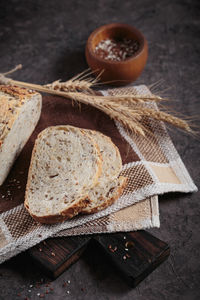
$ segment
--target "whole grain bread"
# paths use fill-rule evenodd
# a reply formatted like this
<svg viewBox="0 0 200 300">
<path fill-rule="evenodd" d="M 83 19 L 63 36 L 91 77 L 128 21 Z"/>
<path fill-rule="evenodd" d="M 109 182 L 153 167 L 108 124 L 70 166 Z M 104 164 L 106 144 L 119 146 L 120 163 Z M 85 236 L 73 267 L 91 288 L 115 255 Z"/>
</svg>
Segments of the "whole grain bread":
<svg viewBox="0 0 200 300">
<path fill-rule="evenodd" d="M 117 200 L 122 193 L 127 182 L 126 177 L 120 176 L 119 175 L 122 169 L 122 162 L 119 150 L 109 137 L 97 131 L 85 130 L 85 132 L 91 136 L 98 145 L 102 156 L 102 172 L 97 185 L 90 190 L 88 195 L 90 202 L 86 207 L 82 209 L 82 214 L 88 214 L 97 212 L 109 206 L 116 200 Z"/>
<path fill-rule="evenodd" d="M 0 85 L 0 185 L 2 185 L 8 174 L 14 162 L 20 153 L 33 131 L 40 117 L 41 111 L 42 102 L 42 98 L 40 94 L 36 92 L 22 88 L 10 86 Z"/>
<path fill-rule="evenodd" d="M 127 178 L 123 176 L 119 176 L 119 177 L 109 182 L 104 182 L 104 184 L 101 184 L 91 190 L 89 194 L 89 202 L 86 207 L 82 209 L 81 213 L 84 214 L 90 214 L 95 213 L 104 209 L 111 205 L 120 197 L 123 192 L 123 191 L 126 186 L 127 182 Z"/>
<path fill-rule="evenodd" d="M 101 154 L 97 145 L 91 137 L 82 130 L 78 128 L 70 126 L 54 126 L 47 128 L 40 133 L 36 141 L 32 154 L 25 196 L 25 206 L 33 218 L 38 221 L 44 223 L 54 223 L 63 221 L 76 215 L 89 203 L 88 192 L 96 185 L 101 174 L 102 164 Z"/>
</svg>

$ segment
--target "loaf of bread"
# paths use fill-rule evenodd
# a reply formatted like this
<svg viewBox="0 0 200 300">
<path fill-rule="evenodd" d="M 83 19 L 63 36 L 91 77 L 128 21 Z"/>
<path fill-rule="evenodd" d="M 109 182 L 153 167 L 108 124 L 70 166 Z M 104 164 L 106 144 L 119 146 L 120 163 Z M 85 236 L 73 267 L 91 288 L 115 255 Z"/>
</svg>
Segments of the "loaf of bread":
<svg viewBox="0 0 200 300">
<path fill-rule="evenodd" d="M 8 174 L 14 162 L 20 153 L 33 131 L 40 117 L 42 103 L 42 99 L 40 94 L 31 90 L 28 90 L 23 88 L 0 85 L 0 185 L 2 185 Z"/>
<path fill-rule="evenodd" d="M 32 154 L 25 197 L 25 206 L 34 219 L 42 223 L 54 223 L 63 221 L 77 215 L 89 202 L 88 193 L 98 182 L 102 167 L 102 161 L 99 149 L 93 139 L 82 130 L 78 128 L 70 126 L 53 126 L 47 128 L 40 133 L 36 141 Z"/>
<path fill-rule="evenodd" d="M 85 130 L 85 132 L 91 136 L 98 145 L 99 147 L 102 158 L 102 172 L 99 178 L 98 183 L 94 188 L 90 189 L 88 197 L 90 201 L 86 207 L 82 209 L 82 214 L 88 214 L 97 212 L 111 205 L 121 194 L 126 184 L 126 178 L 122 176 L 118 177 L 122 169 L 122 162 L 120 154 L 118 149 L 114 143 L 112 142 L 110 138 L 97 131 Z"/>
</svg>

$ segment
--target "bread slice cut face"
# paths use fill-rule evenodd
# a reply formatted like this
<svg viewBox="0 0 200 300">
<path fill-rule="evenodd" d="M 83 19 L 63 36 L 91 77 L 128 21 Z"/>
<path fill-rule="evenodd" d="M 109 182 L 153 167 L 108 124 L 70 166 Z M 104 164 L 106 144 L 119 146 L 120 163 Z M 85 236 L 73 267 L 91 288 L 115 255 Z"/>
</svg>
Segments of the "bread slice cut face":
<svg viewBox="0 0 200 300">
<path fill-rule="evenodd" d="M 55 126 L 47 128 L 40 133 L 36 141 L 32 154 L 27 183 L 25 198 L 25 206 L 33 218 L 38 221 L 44 223 L 54 223 L 63 221 L 76 215 L 89 203 L 89 199 L 88 195 L 90 190 L 97 184 L 99 176 L 101 175 L 102 163 L 100 152 L 97 145 L 92 138 L 81 129 L 71 126 Z"/>
<path fill-rule="evenodd" d="M 91 136 L 94 141 L 98 144 L 102 158 L 102 172 L 99 178 L 97 185 L 90 190 L 88 196 L 90 201 L 86 207 L 82 209 L 82 214 L 88 214 L 97 212 L 111 205 L 122 193 L 126 185 L 127 178 L 122 176 L 119 177 L 120 173 L 122 169 L 122 162 L 119 150 L 109 137 L 97 131 L 84 130 L 86 133 Z"/>
<path fill-rule="evenodd" d="M 17 87 L 0 85 L 0 185 L 2 185 L 8 175 L 13 164 L 31 135 L 35 128 L 38 121 L 40 117 L 42 104 L 42 98 L 40 94 L 29 90 Z"/>
</svg>

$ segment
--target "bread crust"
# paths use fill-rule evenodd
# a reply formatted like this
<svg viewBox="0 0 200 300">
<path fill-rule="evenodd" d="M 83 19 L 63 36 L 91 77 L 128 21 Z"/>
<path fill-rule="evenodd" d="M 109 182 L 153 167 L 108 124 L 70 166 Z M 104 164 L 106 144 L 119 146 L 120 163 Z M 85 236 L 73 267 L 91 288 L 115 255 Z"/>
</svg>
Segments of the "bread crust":
<svg viewBox="0 0 200 300">
<path fill-rule="evenodd" d="M 40 117 L 42 102 L 42 98 L 40 94 L 34 91 L 21 88 L 14 86 L 0 85 L 0 166 L 1 170 L 0 179 L 0 185 L 2 185 L 10 171 L 11 167 L 23 148 L 25 144 L 34 130 Z"/>
<path fill-rule="evenodd" d="M 28 176 L 26 188 L 24 206 L 35 221 L 46 224 L 52 224 L 65 221 L 65 220 L 70 219 L 78 214 L 90 203 L 90 199 L 88 198 L 88 194 L 87 194 L 76 203 L 70 207 L 64 210 L 58 214 L 54 214 L 41 216 L 34 215 L 29 208 L 28 201 L 28 192 L 30 188 L 32 171 L 33 165 L 33 159 L 37 150 L 37 147 L 38 141 L 42 136 L 45 132 L 43 131 L 41 132 L 40 132 L 35 142 L 35 144 L 32 153 Z M 98 179 L 101 174 L 102 168 L 102 159 L 98 145 L 97 145 L 91 137 L 89 137 L 89 138 L 95 147 L 97 151 L 98 158 L 97 165 L 97 170 L 96 175 L 94 179 L 94 186 L 98 183 Z M 70 129 L 74 129 L 77 130 L 78 128 L 72 126 L 68 126 L 64 125 L 62 126 L 54 126 L 48 127 L 48 130 L 54 130 L 55 127 L 58 127 L 66 130 L 66 127 Z M 84 131 L 85 130 L 79 129 L 83 135 L 86 135 Z"/>
<path fill-rule="evenodd" d="M 29 90 L 15 86 L 0 85 L 0 92 L 5 93 L 5 95 L 0 95 L 1 102 L 0 109 L 0 124 L 3 124 L 3 128 L 0 133 L 0 149 L 3 142 L 3 141 L 10 130 L 13 124 L 18 117 L 19 113 L 19 109 L 17 109 L 17 113 L 13 113 L 16 108 L 13 102 L 16 100 L 17 102 L 17 108 L 19 108 L 23 106 L 25 102 L 26 102 L 31 99 L 33 95 L 41 95 L 33 90 Z M 13 98 L 12 99 L 11 101 L 7 101 L 9 96 Z"/>
<path fill-rule="evenodd" d="M 59 214 L 50 215 L 44 216 L 38 216 L 33 214 L 29 209 L 29 207 L 25 200 L 24 205 L 24 206 L 35 221 L 45 224 L 54 224 L 60 222 L 62 222 L 68 219 L 70 219 L 79 214 L 83 208 L 85 208 L 89 203 L 90 202 L 87 196 L 83 198 L 77 203 L 73 206 L 63 211 Z"/>
<path fill-rule="evenodd" d="M 54 224 L 59 222 L 63 222 L 68 219 L 70 219 L 74 217 L 80 213 L 83 214 L 88 215 L 94 213 L 96 213 L 106 208 L 111 205 L 120 197 L 123 192 L 123 191 L 127 184 L 127 178 L 123 177 L 124 179 L 122 185 L 117 188 L 116 191 L 112 197 L 110 198 L 100 206 L 94 208 L 89 212 L 83 212 L 82 210 L 86 207 L 87 207 L 91 200 L 87 197 L 84 198 L 80 200 L 80 202 L 73 206 L 68 209 L 67 209 L 60 214 L 44 216 L 40 217 L 33 214 L 29 211 L 29 208 L 25 202 L 24 204 L 29 213 L 35 221 L 45 224 Z"/>
<path fill-rule="evenodd" d="M 22 87 L 14 86 L 4 85 L 0 85 L 0 91 L 4 92 L 5 93 L 11 95 L 9 96 L 17 97 L 20 101 L 24 100 L 33 96 L 33 94 L 39 94 L 39 93 L 33 90 L 24 88 Z"/>
<path fill-rule="evenodd" d="M 114 203 L 122 194 L 124 190 L 127 185 L 128 179 L 125 177 L 121 176 L 118 178 L 121 178 L 123 180 L 121 185 L 118 187 L 117 187 L 115 192 L 113 196 L 107 199 L 102 197 L 100 200 L 104 200 L 103 201 L 100 205 L 90 209 L 89 211 L 87 210 L 81 212 L 81 214 L 85 214 L 86 215 L 96 213 L 106 208 Z M 90 201 L 92 200 L 90 199 L 89 199 Z"/>
</svg>

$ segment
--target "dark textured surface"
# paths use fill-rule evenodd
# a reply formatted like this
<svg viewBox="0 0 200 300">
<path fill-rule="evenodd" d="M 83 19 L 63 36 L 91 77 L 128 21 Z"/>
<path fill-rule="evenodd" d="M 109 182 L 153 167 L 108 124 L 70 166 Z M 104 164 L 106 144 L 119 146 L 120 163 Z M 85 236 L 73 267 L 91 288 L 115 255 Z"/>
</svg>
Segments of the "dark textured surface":
<svg viewBox="0 0 200 300">
<path fill-rule="evenodd" d="M 37 83 L 45 83 L 59 78 L 66 79 L 87 67 L 84 56 L 84 47 L 88 36 L 97 26 L 117 21 L 133 25 L 143 32 L 149 43 L 149 56 L 147 65 L 142 75 L 134 84 L 144 83 L 149 85 L 161 79 L 164 81 L 161 89 L 171 88 L 165 93 L 173 100 L 170 105 L 176 110 L 189 116 L 196 116 L 198 125 L 200 117 L 200 80 L 199 76 L 200 54 L 200 8 L 199 1 L 150 1 L 146 0 L 140 1 L 88 1 L 51 1 L 34 1 L 0 0 L 0 71 L 6 71 L 21 62 L 24 66 L 23 70 L 13 75 L 16 79 Z M 200 211 L 199 204 L 199 193 L 193 194 L 170 194 L 160 197 L 161 228 L 149 231 L 169 243 L 171 247 L 171 257 L 135 289 L 131 289 L 119 278 L 115 272 L 93 248 L 77 263 L 55 281 L 51 282 L 52 290 L 44 299 L 135 299 L 140 300 L 147 299 L 151 300 L 160 299 L 182 300 L 199 299 L 200 290 L 199 286 L 200 276 L 199 247 L 200 249 L 199 228 Z M 39 299 L 38 293 L 43 293 L 48 288 L 44 286 L 47 280 L 30 261 L 26 254 L 22 254 L 0 266 L 0 299 Z M 197 186 L 200 180 L 200 147 L 199 140 L 174 130 L 170 132 L 175 145 Z M 35 287 L 36 283 L 42 279 L 44 283 L 39 288 Z M 70 284 L 63 287 L 63 282 L 70 279 Z"/>
</svg>

